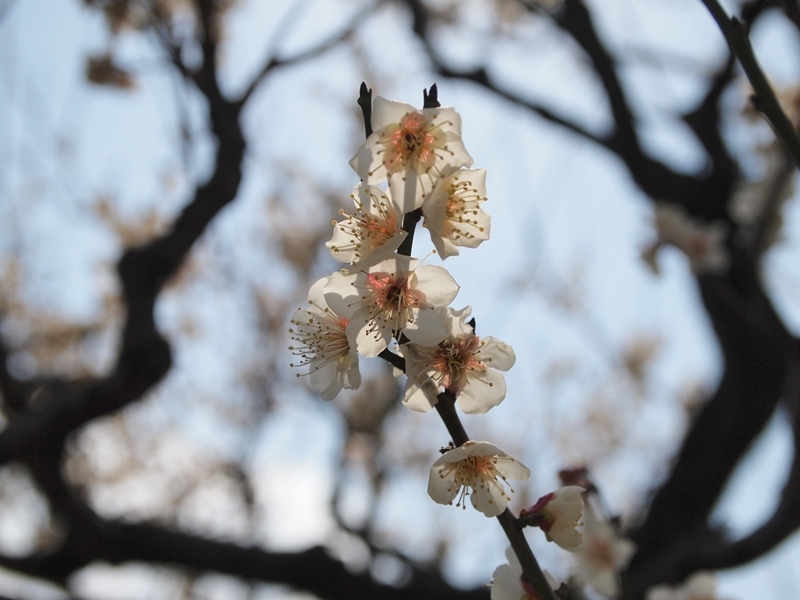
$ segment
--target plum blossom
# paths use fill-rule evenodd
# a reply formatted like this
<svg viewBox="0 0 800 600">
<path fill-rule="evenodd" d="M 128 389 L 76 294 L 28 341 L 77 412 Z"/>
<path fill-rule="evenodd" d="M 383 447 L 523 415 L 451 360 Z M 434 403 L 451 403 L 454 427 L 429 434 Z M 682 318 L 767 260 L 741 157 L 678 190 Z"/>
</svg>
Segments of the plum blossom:
<svg viewBox="0 0 800 600">
<path fill-rule="evenodd" d="M 508 371 L 515 362 L 515 354 L 511 347 L 490 336 L 483 338 L 477 337 L 467 320 L 471 313 L 471 307 L 455 310 L 440 306 L 436 310 L 447 333 L 446 337 L 436 345 L 427 346 L 415 343 L 405 344 L 403 349 L 408 377 L 403 401 L 408 408 L 421 412 L 427 412 L 437 403 L 436 395 L 444 389 L 453 393 L 460 408 L 467 414 L 483 414 L 501 402 L 506 396 L 506 386 L 504 378 L 500 371 Z"/>
<path fill-rule="evenodd" d="M 354 310 L 336 298 L 325 299 L 323 292 L 330 278 L 322 278 L 312 285 L 308 295 L 308 308 L 299 308 L 294 314 L 290 322 L 295 326 L 289 330 L 291 338 L 300 344 L 288 348 L 300 359 L 298 363 L 292 363 L 291 367 L 302 367 L 308 365 L 311 384 L 325 400 L 333 400 L 343 388 L 356 390 L 361 384 L 357 353 L 347 340 L 346 329 Z"/>
<path fill-rule="evenodd" d="M 465 497 L 469 496 L 473 507 L 488 517 L 497 516 L 504 511 L 510 499 L 506 489 L 513 492 L 506 480 L 523 481 L 530 477 L 530 470 L 524 465 L 508 455 L 489 442 L 467 441 L 463 445 L 448 451 L 433 464 L 429 476 L 428 493 L 433 500 L 440 504 L 452 505 L 455 499 L 456 505 L 466 508 Z"/>
<path fill-rule="evenodd" d="M 447 271 L 442 267 L 426 265 L 420 267 L 417 259 L 400 256 L 380 262 L 356 273 L 342 272 L 333 274 L 325 288 L 325 297 L 328 302 L 341 302 L 354 312 L 347 327 L 347 338 L 362 356 L 374 357 L 387 347 L 393 336 L 403 333 L 413 342 L 428 346 L 436 345 L 448 336 L 435 307 L 449 304 L 458 293 L 459 287 Z"/>
<path fill-rule="evenodd" d="M 500 566 L 495 569 L 491 586 L 490 600 L 538 600 L 538 596 L 531 583 L 522 578 L 523 572 L 519 560 L 511 547 L 505 551 L 508 563 Z M 559 589 L 560 583 L 545 569 L 543 573 L 553 591 Z"/>
<path fill-rule="evenodd" d="M 643 258 L 654 273 L 658 274 L 659 270 L 656 260 L 656 253 L 661 246 L 668 244 L 675 246 L 684 252 L 689 260 L 692 271 L 697 275 L 706 273 L 717 274 L 727 271 L 730 259 L 725 243 L 728 232 L 727 225 L 721 220 L 707 225 L 690 217 L 681 205 L 658 202 L 655 208 L 654 221 L 657 231 L 657 240 L 643 251 Z"/>
<path fill-rule="evenodd" d="M 350 163 L 363 182 L 372 184 L 388 179 L 392 196 L 404 212 L 409 212 L 421 206 L 425 197 L 432 189 L 446 167 L 472 166 L 472 159 L 465 149 L 461 137 L 461 118 L 453 108 L 429 108 L 418 110 L 410 105 L 376 96 L 372 111 L 372 123 L 373 132 L 359 149 Z"/>
<path fill-rule="evenodd" d="M 566 486 L 548 494 L 539 499 L 534 506 L 529 509 L 522 511 L 521 516 L 532 515 L 541 515 L 541 521 L 537 524 L 545 533 L 546 538 L 566 550 L 574 552 L 581 550 L 583 539 L 581 529 L 584 506 L 583 496 L 585 492 L 584 488 L 576 486 Z"/>
<path fill-rule="evenodd" d="M 646 595 L 645 600 L 717 600 L 716 589 L 716 580 L 712 572 L 706 571 L 697 571 L 685 580 L 682 585 L 675 587 L 660 585 L 654 586 L 648 589 Z"/>
<path fill-rule="evenodd" d="M 490 216 L 481 209 L 481 203 L 486 200 L 485 169 L 468 170 L 458 169 L 439 180 L 432 192 L 426 197 L 422 205 L 422 210 L 424 217 L 423 226 L 429 230 L 433 244 L 443 259 L 460 253 L 457 246 L 475 248 L 490 237 Z"/>
<path fill-rule="evenodd" d="M 357 210 L 351 215 L 346 214 L 344 210 L 339 211 L 346 218 L 340 222 L 334 221 L 333 237 L 326 244 L 334 258 L 343 262 L 349 263 L 354 267 L 362 264 L 368 259 L 375 261 L 385 258 L 398 248 L 407 235 L 401 228 L 403 216 L 396 204 L 390 200 L 380 188 L 360 182 L 350 195 Z"/>
<path fill-rule="evenodd" d="M 578 578 L 599 592 L 610 597 L 616 597 L 619 592 L 619 571 L 625 569 L 636 550 L 635 544 L 629 540 L 618 537 L 614 529 L 610 523 L 600 519 L 590 510 L 586 510 L 584 514 L 584 541 L 582 549 L 577 555 L 578 561 L 576 572 Z"/>
</svg>

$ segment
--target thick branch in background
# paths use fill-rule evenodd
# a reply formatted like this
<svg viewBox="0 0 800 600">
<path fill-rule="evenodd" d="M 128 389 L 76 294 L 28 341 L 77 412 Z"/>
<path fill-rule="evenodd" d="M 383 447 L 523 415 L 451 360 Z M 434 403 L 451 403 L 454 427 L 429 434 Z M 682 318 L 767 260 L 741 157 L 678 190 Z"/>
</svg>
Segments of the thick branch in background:
<svg viewBox="0 0 800 600">
<path fill-rule="evenodd" d="M 195 71 L 183 64 L 169 37 L 162 37 L 174 65 L 207 99 L 211 128 L 219 143 L 211 179 L 196 189 L 194 197 L 166 235 L 143 247 L 127 251 L 118 264 L 127 314 L 119 356 L 110 377 L 83 382 L 55 381 L 38 386 L 52 400 L 28 408 L 20 398 L 29 392 L 0 368 L 0 382 L 7 405 L 18 409 L 0 436 L 0 461 L 23 461 L 48 497 L 53 511 L 67 522 L 64 544 L 50 554 L 19 559 L 1 558 L 0 562 L 11 569 L 63 583 L 72 572 L 95 560 L 118 564 L 134 560 L 173 565 L 191 570 L 211 570 L 251 580 L 278 582 L 310 591 L 324 598 L 487 598 L 486 590 L 457 591 L 434 572 L 414 571 L 406 585 L 398 588 L 376 584 L 367 573 L 351 573 L 319 547 L 295 554 L 274 553 L 199 538 L 151 524 L 132 524 L 101 519 L 64 484 L 59 467 L 65 441 L 69 434 L 98 416 L 109 414 L 138 399 L 161 380 L 171 367 L 170 347 L 154 326 L 153 309 L 158 293 L 220 210 L 235 198 L 241 180 L 245 141 L 238 118 L 244 102 L 264 77 L 289 60 L 269 59 L 240 101 L 227 100 L 218 87 L 214 38 L 209 33 L 200 40 L 204 64 Z M 780 398 L 792 397 L 798 350 L 772 306 L 759 278 L 757 258 L 733 247 L 732 270 L 724 276 L 704 277 L 699 282 L 702 298 L 723 352 L 726 367 L 720 385 L 688 434 L 671 475 L 655 494 L 648 516 L 633 533 L 641 549 L 626 578 L 626 598 L 640 598 L 649 584 L 679 580 L 696 568 L 732 566 L 766 552 L 797 527 L 798 459 L 797 454 L 779 506 L 763 527 L 744 539 L 731 544 L 709 529 L 706 521 L 730 474 L 772 414 Z M 436 51 L 427 8 L 420 0 L 405 0 L 412 14 L 413 29 L 431 58 L 435 70 L 448 77 L 467 80 L 613 153 L 627 166 L 632 178 L 651 198 L 678 202 L 699 217 L 727 220 L 727 201 L 739 173 L 723 142 L 719 122 L 719 98 L 734 73 L 730 58 L 723 64 L 696 108 L 683 117 L 709 155 L 709 166 L 692 175 L 681 174 L 644 152 L 638 137 L 636 117 L 619 78 L 616 61 L 595 28 L 590 10 L 581 0 L 568 0 L 554 23 L 582 49 L 607 96 L 614 127 L 603 135 L 591 132 L 552 109 L 503 89 L 494 81 L 489 65 L 463 72 L 448 65 Z M 199 2 L 204 32 L 212 31 L 216 2 Z M 299 62 L 335 45 L 329 40 L 296 58 Z M 753 2 L 748 15 L 758 15 L 758 10 L 776 2 Z M 787 3 L 790 18 L 798 11 Z M 344 29 L 343 36 L 351 32 L 355 22 Z"/>
</svg>

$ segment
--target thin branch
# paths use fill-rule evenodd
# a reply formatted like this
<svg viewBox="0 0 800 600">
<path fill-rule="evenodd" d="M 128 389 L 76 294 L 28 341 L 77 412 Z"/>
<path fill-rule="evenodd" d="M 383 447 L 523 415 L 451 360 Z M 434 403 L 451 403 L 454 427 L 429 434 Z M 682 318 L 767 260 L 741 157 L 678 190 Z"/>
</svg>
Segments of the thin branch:
<svg viewBox="0 0 800 600">
<path fill-rule="evenodd" d="M 754 90 L 757 109 L 763 112 L 772 126 L 776 134 L 791 155 L 796 165 L 800 166 L 800 139 L 793 125 L 781 107 L 774 93 L 755 56 L 749 37 L 746 25 L 736 18 L 730 18 L 721 6 L 716 0 L 701 0 L 717 23 L 731 50 L 737 57 Z"/>
<path fill-rule="evenodd" d="M 366 17 L 380 5 L 383 0 L 378 0 L 356 14 L 344 28 L 320 44 L 291 57 L 283 59 L 272 57 L 266 61 L 261 70 L 250 83 L 241 97 L 240 102 L 245 102 L 259 86 L 264 79 L 272 70 L 282 67 L 294 65 L 313 59 L 331 49 L 349 38 L 362 23 Z"/>
<path fill-rule="evenodd" d="M 598 145 L 611 149 L 610 138 L 599 136 L 584 128 L 572 121 L 555 113 L 548 108 L 514 93 L 497 85 L 488 74 L 485 68 L 481 67 L 471 70 L 460 70 L 454 69 L 439 61 L 438 57 L 432 55 L 437 72 L 441 75 L 448 78 L 466 80 L 477 84 L 502 98 L 526 109 L 536 114 L 542 118 Z"/>
<path fill-rule="evenodd" d="M 405 360 L 403 357 L 396 354 L 392 352 L 387 348 L 379 353 L 378 357 L 385 360 L 401 371 L 405 372 L 406 366 Z"/>
</svg>

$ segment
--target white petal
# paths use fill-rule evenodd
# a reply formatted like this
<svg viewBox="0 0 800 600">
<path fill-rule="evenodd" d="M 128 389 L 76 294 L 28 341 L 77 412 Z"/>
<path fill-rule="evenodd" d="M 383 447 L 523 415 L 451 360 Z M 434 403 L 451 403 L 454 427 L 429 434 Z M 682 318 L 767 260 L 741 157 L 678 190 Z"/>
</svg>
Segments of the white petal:
<svg viewBox="0 0 800 600">
<path fill-rule="evenodd" d="M 429 412 L 437 402 L 436 393 L 438 391 L 432 381 L 428 379 L 429 386 L 420 385 L 410 377 L 409 377 L 406 383 L 403 402 L 406 407 L 417 412 Z M 429 388 L 432 384 L 432 389 Z"/>
<path fill-rule="evenodd" d="M 392 197 L 397 203 L 403 213 L 410 212 L 422 206 L 425 197 L 430 191 L 433 184 L 429 182 L 426 187 L 425 181 L 430 180 L 430 176 L 426 175 L 420 176 L 415 170 L 408 170 L 403 172 L 393 173 L 388 177 L 390 193 Z"/>
<path fill-rule="evenodd" d="M 435 502 L 445 505 L 449 505 L 452 501 L 456 493 L 454 480 L 455 472 L 451 471 L 443 477 L 442 472 L 445 467 L 437 461 L 432 467 L 429 476 L 428 488 L 427 490 L 429 495 Z"/>
<path fill-rule="evenodd" d="M 531 472 L 524 464 L 517 460 L 504 454 L 503 453 L 503 458 L 498 458 L 495 468 L 501 474 L 510 480 L 517 481 L 524 481 L 530 478 Z"/>
<path fill-rule="evenodd" d="M 320 394 L 323 399 L 327 401 L 331 400 L 336 397 L 342 388 L 337 376 L 337 360 L 330 360 L 318 366 L 320 367 L 315 369 L 313 364 L 310 374 L 310 380 L 312 385 Z"/>
<path fill-rule="evenodd" d="M 452 107 L 440 107 L 432 109 L 422 109 L 423 114 L 434 114 L 432 122 L 440 126 L 442 131 L 446 132 L 446 139 L 460 138 L 462 131 L 462 120 L 459 113 Z"/>
<path fill-rule="evenodd" d="M 349 163 L 352 168 L 362 181 L 371 184 L 377 183 L 386 179 L 387 174 L 379 153 L 382 147 L 378 142 L 378 136 L 373 132 L 359 148 L 354 156 Z"/>
<path fill-rule="evenodd" d="M 458 247 L 450 240 L 441 236 L 433 230 L 429 228 L 431 240 L 438 253 L 443 260 L 449 257 L 459 255 Z M 427 221 L 422 224 L 427 227 Z"/>
<path fill-rule="evenodd" d="M 504 564 L 495 569 L 491 586 L 490 600 L 520 600 L 527 596 L 521 585 L 519 572 L 515 572 L 510 565 Z"/>
<path fill-rule="evenodd" d="M 472 248 L 476 248 L 482 243 L 490 238 L 491 230 L 491 216 L 484 211 L 479 209 L 477 213 L 469 216 L 478 223 L 474 227 L 470 228 L 470 232 L 475 237 L 465 237 L 463 236 L 458 239 L 458 245 L 463 247 Z"/>
<path fill-rule="evenodd" d="M 373 131 L 378 131 L 392 124 L 399 124 L 403 117 L 410 112 L 419 112 L 414 106 L 401 102 L 387 99 L 380 96 L 376 96 L 373 102 L 371 120 L 371 124 Z"/>
<path fill-rule="evenodd" d="M 456 296 L 460 288 L 453 278 L 445 268 L 437 266 L 425 265 L 415 269 L 415 280 L 414 287 L 424 294 L 424 298 L 425 302 L 432 306 L 448 306 Z"/>
<path fill-rule="evenodd" d="M 349 352 L 348 360 L 349 366 L 343 369 L 340 367 L 339 378 L 342 385 L 345 389 L 350 389 L 354 390 L 359 388 L 361 384 L 361 377 L 358 362 L 358 353 L 353 349 Z"/>
<path fill-rule="evenodd" d="M 491 336 L 488 336 L 482 339 L 483 344 L 480 350 L 479 358 L 485 362 L 486 366 L 505 371 L 509 370 L 515 364 L 516 358 L 512 347 L 502 342 Z"/>
<path fill-rule="evenodd" d="M 435 346 L 446 339 L 447 333 L 440 317 L 435 310 L 425 308 L 412 310 L 413 318 L 413 322 L 408 323 L 406 327 L 403 331 L 410 341 L 424 347 L 431 347 Z"/>
<path fill-rule="evenodd" d="M 378 331 L 370 331 L 373 327 L 373 322 L 359 318 L 362 312 L 358 312 L 353 318 L 348 326 L 347 331 L 348 339 L 351 339 L 351 326 L 356 333 L 355 340 L 355 344 L 350 344 L 355 346 L 359 354 L 366 357 L 375 357 L 388 347 L 392 337 L 391 329 L 383 323 L 378 323 L 379 327 Z"/>
<path fill-rule="evenodd" d="M 512 568 L 517 574 L 521 574 L 523 570 L 518 558 L 512 547 L 509 546 L 505 551 L 505 555 L 509 563 Z"/>
<path fill-rule="evenodd" d="M 572 552 L 580 551 L 583 544 L 583 535 L 576 527 L 566 521 L 557 521 L 546 534 L 547 539 L 555 543 L 563 549 Z"/>
<path fill-rule="evenodd" d="M 457 462 L 466 458 L 473 454 L 473 453 L 480 444 L 485 444 L 491 446 L 491 444 L 484 442 L 467 441 L 460 446 L 450 450 L 441 456 L 433 465 L 436 466 Z"/>
<path fill-rule="evenodd" d="M 488 517 L 495 517 L 502 513 L 505 509 L 508 503 L 508 498 L 504 495 L 502 486 L 488 482 L 474 490 L 470 495 L 471 502 L 474 508 L 478 510 Z"/>
<path fill-rule="evenodd" d="M 351 319 L 358 308 L 360 299 L 354 286 L 353 285 L 356 280 L 356 276 L 352 274 L 345 275 L 337 271 L 329 277 L 327 283 L 324 287 L 324 299 L 327 305 L 334 313 L 343 318 L 347 319 Z"/>
<path fill-rule="evenodd" d="M 479 378 L 474 376 L 468 376 L 466 385 L 457 396 L 457 404 L 462 411 L 467 414 L 484 414 L 502 402 L 506 395 L 506 385 L 503 375 L 495 369 L 487 369 Z"/>
</svg>

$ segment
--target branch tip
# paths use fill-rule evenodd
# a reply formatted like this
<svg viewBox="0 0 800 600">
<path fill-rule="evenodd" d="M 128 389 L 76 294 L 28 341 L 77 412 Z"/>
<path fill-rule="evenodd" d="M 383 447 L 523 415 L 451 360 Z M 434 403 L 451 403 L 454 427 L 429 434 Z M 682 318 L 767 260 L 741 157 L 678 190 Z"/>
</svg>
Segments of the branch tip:
<svg viewBox="0 0 800 600">
<path fill-rule="evenodd" d="M 364 121 L 365 131 L 365 137 L 369 137 L 372 133 L 371 119 L 372 105 L 372 89 L 367 87 L 366 83 L 362 81 L 359 92 L 358 104 L 361 109 Z"/>
<path fill-rule="evenodd" d="M 430 88 L 430 92 L 426 89 L 423 90 L 423 108 L 437 108 L 441 106 L 441 104 L 438 99 L 438 88 L 436 83 L 433 83 Z"/>
</svg>

